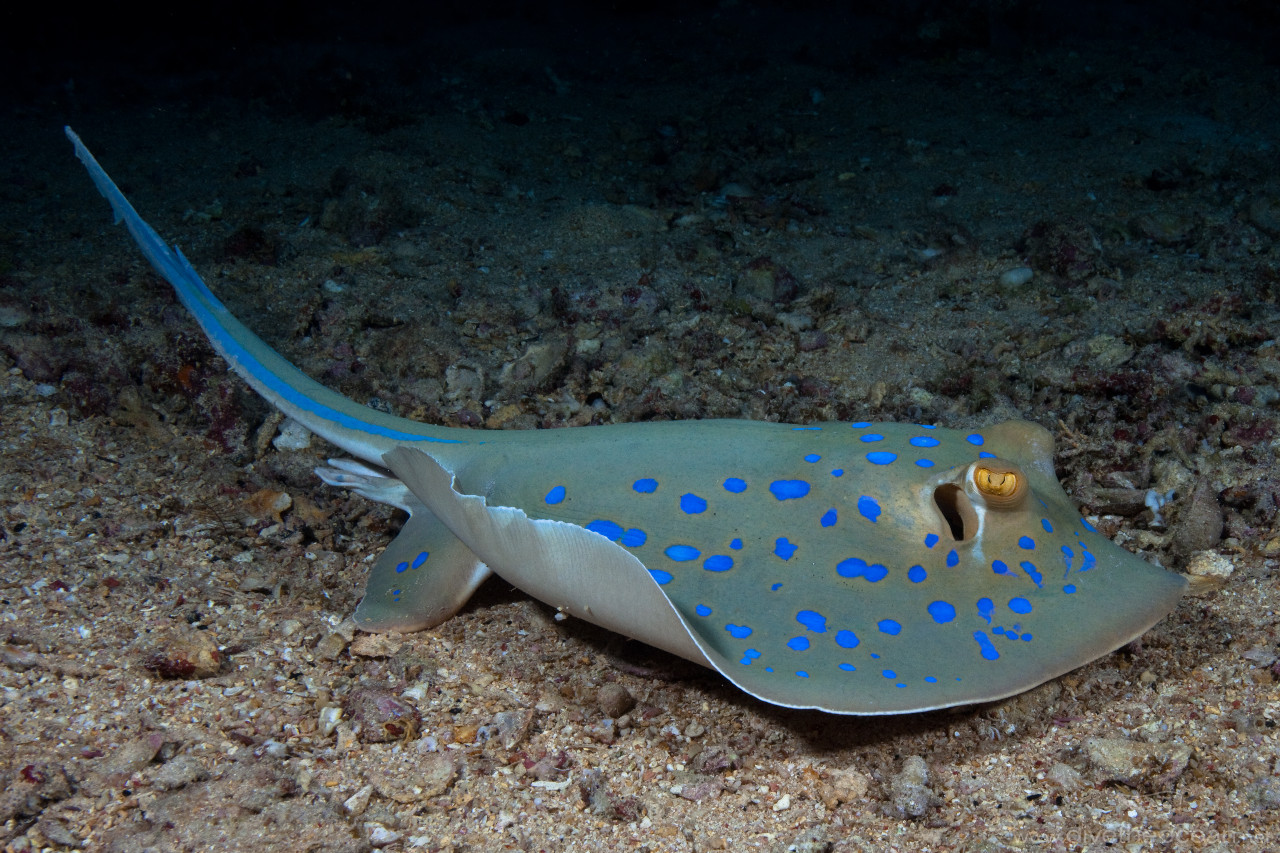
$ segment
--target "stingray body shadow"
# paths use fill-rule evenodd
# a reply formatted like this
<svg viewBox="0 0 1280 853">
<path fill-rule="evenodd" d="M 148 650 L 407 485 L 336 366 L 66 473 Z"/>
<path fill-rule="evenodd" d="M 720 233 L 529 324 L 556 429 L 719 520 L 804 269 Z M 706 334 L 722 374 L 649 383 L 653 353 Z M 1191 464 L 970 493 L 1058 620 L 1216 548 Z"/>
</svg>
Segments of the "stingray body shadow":
<svg viewBox="0 0 1280 853">
<path fill-rule="evenodd" d="M 276 408 L 352 456 L 316 470 L 324 481 L 409 512 L 408 522 L 375 563 L 354 618 L 362 629 L 410 631 L 437 625 L 452 616 L 491 572 L 564 612 L 710 667 L 751 695 L 776 705 L 862 715 L 904 713 L 992 700 L 1022 692 L 1137 638 L 1176 605 L 1186 581 L 1117 547 L 1093 530 L 1055 479 L 1050 433 L 1035 424 L 1014 421 L 971 432 L 888 422 L 795 426 L 730 419 L 525 431 L 461 430 L 416 423 L 359 405 L 307 377 L 234 318 L 183 257 L 144 222 L 70 128 L 65 129 L 81 162 L 155 269 L 168 280 L 228 365 Z"/>
</svg>

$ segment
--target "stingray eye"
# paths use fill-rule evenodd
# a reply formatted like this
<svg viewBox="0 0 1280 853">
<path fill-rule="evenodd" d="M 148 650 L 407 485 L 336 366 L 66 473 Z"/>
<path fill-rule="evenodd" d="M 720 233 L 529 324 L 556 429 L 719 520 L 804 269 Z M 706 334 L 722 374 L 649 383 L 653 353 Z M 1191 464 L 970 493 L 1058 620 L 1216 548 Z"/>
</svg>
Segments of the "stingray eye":
<svg viewBox="0 0 1280 853">
<path fill-rule="evenodd" d="M 1020 506 L 1029 490 L 1026 477 L 1017 466 L 997 460 L 991 459 L 974 464 L 971 475 L 974 486 L 990 509 L 1009 509 Z"/>
</svg>

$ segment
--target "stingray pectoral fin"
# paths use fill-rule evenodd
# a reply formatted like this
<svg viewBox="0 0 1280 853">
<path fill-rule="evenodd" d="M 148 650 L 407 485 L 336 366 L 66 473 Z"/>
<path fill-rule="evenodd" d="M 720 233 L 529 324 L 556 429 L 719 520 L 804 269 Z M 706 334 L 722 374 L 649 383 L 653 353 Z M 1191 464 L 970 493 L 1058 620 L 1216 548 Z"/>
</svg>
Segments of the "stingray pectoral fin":
<svg viewBox="0 0 1280 853">
<path fill-rule="evenodd" d="M 425 507 L 413 507 L 412 513 L 400 533 L 378 558 L 369 576 L 364 597 L 352 615 L 359 629 L 372 632 L 409 632 L 431 628 L 444 622 L 459 610 L 491 572 L 483 562 Z"/>
<path fill-rule="evenodd" d="M 533 519 L 516 507 L 488 506 L 482 496 L 460 494 L 454 487 L 454 477 L 429 455 L 415 448 L 401 447 L 384 454 L 383 461 L 426 507 L 501 578 L 561 611 L 718 670 L 696 642 L 682 618 L 638 558 L 604 537 L 577 525 L 546 519 Z"/>
<path fill-rule="evenodd" d="M 402 509 L 411 515 L 399 534 L 378 558 L 369 576 L 364 597 L 352 616 L 358 627 L 369 632 L 409 632 L 431 628 L 444 622 L 461 608 L 477 588 L 491 573 L 487 566 L 419 501 L 401 481 L 354 460 L 329 459 L 330 467 L 315 468 L 316 474 L 327 484 L 349 489 L 364 497 Z"/>
</svg>

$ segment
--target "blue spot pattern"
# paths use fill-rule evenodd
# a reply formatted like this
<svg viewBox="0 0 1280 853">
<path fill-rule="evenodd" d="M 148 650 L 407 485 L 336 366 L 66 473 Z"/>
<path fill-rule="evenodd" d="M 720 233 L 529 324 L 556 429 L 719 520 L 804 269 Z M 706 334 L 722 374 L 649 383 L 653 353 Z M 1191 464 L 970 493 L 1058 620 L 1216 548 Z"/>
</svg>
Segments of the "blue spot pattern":
<svg viewBox="0 0 1280 853">
<path fill-rule="evenodd" d="M 724 481 L 723 486 L 725 490 L 735 494 L 739 494 L 745 491 L 747 487 L 746 482 L 740 478 L 730 477 Z"/>
<path fill-rule="evenodd" d="M 882 512 L 882 510 L 878 503 L 871 497 L 864 495 L 859 497 L 857 507 L 860 515 L 875 523 Z"/>
<path fill-rule="evenodd" d="M 709 607 L 703 604 L 698 604 L 695 608 L 695 613 L 701 617 L 706 617 L 712 614 L 712 608 Z"/>
<path fill-rule="evenodd" d="M 869 564 L 865 561 L 856 557 L 850 557 L 840 562 L 836 567 L 837 573 L 840 577 L 853 578 L 862 577 L 872 583 L 877 583 L 888 575 L 888 568 L 881 564 Z"/>
<path fill-rule="evenodd" d="M 860 640 L 853 631 L 847 630 L 839 630 L 835 636 L 835 641 L 837 645 L 843 648 L 855 648 L 860 644 Z"/>
<path fill-rule="evenodd" d="M 790 560 L 798 548 L 798 545 L 790 543 L 786 537 L 781 537 L 776 540 L 775 544 L 774 553 L 783 560 Z"/>
<path fill-rule="evenodd" d="M 920 565 L 914 565 L 908 569 L 908 579 L 913 583 L 922 583 L 927 577 L 927 571 Z"/>
<path fill-rule="evenodd" d="M 997 660 L 1000 656 L 994 645 L 984 632 L 980 631 L 973 631 L 973 639 L 978 643 L 982 657 L 987 660 Z"/>
<path fill-rule="evenodd" d="M 981 446 L 986 442 L 983 436 L 979 434 L 969 434 L 965 440 L 969 443 L 976 446 Z"/>
<path fill-rule="evenodd" d="M 701 553 L 698 549 L 688 545 L 679 544 L 667 547 L 663 553 L 670 559 L 677 562 L 686 562 L 695 560 L 699 557 Z"/>
<path fill-rule="evenodd" d="M 917 436 L 909 439 L 909 444 L 915 447 L 926 448 L 939 446 L 940 442 L 938 439 L 931 437 Z"/>
<path fill-rule="evenodd" d="M 780 501 L 802 498 L 810 492 L 810 484 L 803 480 L 778 480 L 771 483 L 769 487 L 770 492 Z"/>
<path fill-rule="evenodd" d="M 1025 550 L 1034 550 L 1036 546 L 1035 540 L 1027 536 L 1023 536 L 1019 538 L 1018 543 L 1019 547 Z"/>
<path fill-rule="evenodd" d="M 928 605 L 927 609 L 933 620 L 939 624 L 943 624 L 953 621 L 956 615 L 955 607 L 948 602 L 939 600 L 933 602 Z"/>
<path fill-rule="evenodd" d="M 1008 605 L 1009 609 L 1014 612 L 1020 614 L 1026 614 L 1032 612 L 1032 604 L 1026 598 L 1020 597 L 1015 597 L 1009 600 Z"/>
<path fill-rule="evenodd" d="M 707 558 L 703 564 L 703 569 L 714 572 L 722 572 L 727 571 L 733 567 L 734 563 L 733 558 L 723 555 L 714 555 Z"/>
<path fill-rule="evenodd" d="M 658 486 L 657 480 L 650 478 L 643 478 L 635 481 L 632 485 L 633 490 L 639 493 L 645 494 L 655 492 Z"/>
<path fill-rule="evenodd" d="M 743 665 L 750 665 L 753 660 L 760 658 L 761 654 L 758 650 L 751 648 L 744 650 L 744 658 L 739 662 Z"/>
<path fill-rule="evenodd" d="M 860 437 L 860 440 L 865 443 L 875 443 L 884 440 L 884 435 L 874 434 L 868 434 Z"/>
<path fill-rule="evenodd" d="M 895 636 L 901 633 L 902 625 L 897 621 L 890 619 L 884 619 L 877 623 L 878 629 L 883 633 L 888 635 Z"/>
<path fill-rule="evenodd" d="M 730 541 L 730 548 L 734 550 L 741 550 L 743 546 L 743 542 L 740 538 L 736 538 Z"/>
<path fill-rule="evenodd" d="M 545 502 L 550 505 L 555 505 L 561 503 L 565 499 L 566 493 L 566 489 L 562 484 L 551 489 L 547 494 L 545 498 Z"/>
<path fill-rule="evenodd" d="M 990 625 L 992 616 L 994 609 L 994 604 L 992 599 L 983 597 L 976 602 L 976 606 L 980 617 L 981 617 Z"/>
<path fill-rule="evenodd" d="M 924 539 L 924 543 L 927 548 L 931 549 L 939 542 L 939 535 L 932 533 L 928 533 Z"/>
<path fill-rule="evenodd" d="M 808 610 L 802 610 L 797 613 L 796 621 L 805 626 L 807 629 L 816 633 L 826 633 L 826 620 L 824 616 L 816 611 Z"/>
<path fill-rule="evenodd" d="M 811 463 L 815 463 L 821 460 L 821 455 L 811 453 L 804 456 L 804 461 Z"/>
<path fill-rule="evenodd" d="M 866 454 L 866 458 L 872 463 L 876 465 L 888 465 L 894 462 L 897 458 L 897 454 L 889 451 L 874 451 Z"/>
<path fill-rule="evenodd" d="M 786 642 L 787 647 L 795 651 L 804 651 L 810 648 L 810 642 L 808 638 L 803 636 L 798 636 L 790 639 Z"/>
<path fill-rule="evenodd" d="M 680 497 L 680 509 L 687 514 L 699 514 L 705 512 L 708 506 L 706 500 L 692 493 L 688 493 Z"/>
<path fill-rule="evenodd" d="M 830 527 L 835 525 L 837 521 L 837 513 L 835 509 L 831 508 L 821 517 L 820 521 L 821 527 Z"/>
<path fill-rule="evenodd" d="M 654 580 L 660 585 L 664 585 L 670 583 L 674 578 L 672 574 L 663 570 L 653 569 L 649 569 L 649 571 Z"/>
<path fill-rule="evenodd" d="M 1035 564 L 1029 561 L 1022 561 L 1019 565 L 1028 575 L 1038 588 L 1042 588 L 1042 576 Z"/>
<path fill-rule="evenodd" d="M 752 631 L 750 627 L 737 625 L 730 623 L 725 626 L 725 630 L 732 636 L 737 639 L 743 639 L 751 635 Z"/>
</svg>

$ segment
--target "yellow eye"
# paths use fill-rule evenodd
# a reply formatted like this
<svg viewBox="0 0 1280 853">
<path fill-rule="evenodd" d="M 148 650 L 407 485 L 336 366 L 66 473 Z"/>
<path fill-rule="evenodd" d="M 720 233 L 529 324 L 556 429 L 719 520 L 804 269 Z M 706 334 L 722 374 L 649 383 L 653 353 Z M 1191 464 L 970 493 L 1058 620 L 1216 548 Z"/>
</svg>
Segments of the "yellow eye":
<svg viewBox="0 0 1280 853">
<path fill-rule="evenodd" d="M 995 509 L 1011 509 L 1021 504 L 1028 491 L 1028 484 L 1025 476 L 1015 465 L 997 460 L 986 460 L 975 464 L 972 469 L 972 482 L 988 507 Z"/>
</svg>

